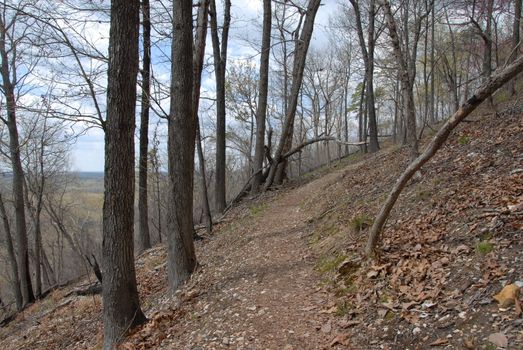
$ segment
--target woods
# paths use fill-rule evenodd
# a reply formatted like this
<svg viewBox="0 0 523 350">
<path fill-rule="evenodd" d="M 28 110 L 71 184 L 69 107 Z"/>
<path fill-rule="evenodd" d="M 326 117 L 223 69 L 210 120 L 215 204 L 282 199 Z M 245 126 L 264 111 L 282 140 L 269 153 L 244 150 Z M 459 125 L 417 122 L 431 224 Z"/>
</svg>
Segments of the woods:
<svg viewBox="0 0 523 350">
<path fill-rule="evenodd" d="M 8 300 L 5 316 L 13 316 L 61 285 L 95 271 L 102 287 L 104 335 L 103 349 L 111 349 L 123 341 L 130 329 L 147 321 L 138 292 L 135 258 L 160 243 L 166 243 L 168 289 L 172 295 L 189 282 L 200 265 L 194 240 L 204 227 L 208 238 L 230 209 L 243 198 L 254 201 L 319 168 L 333 169 L 355 155 L 370 154 L 380 157 L 383 148 L 408 146 L 409 161 L 377 213 L 373 213 L 364 254 L 377 257 L 390 214 L 404 189 L 424 176 L 420 169 L 440 150 L 455 128 L 485 100 L 492 109 L 520 93 L 521 52 L 521 0 L 443 1 L 350 0 L 337 3 L 318 0 L 281 1 L 259 0 L 248 6 L 234 0 L 81 2 L 70 0 L 57 4 L 27 0 L 8 0 L 0 3 L 0 138 L 0 161 L 3 175 L 0 188 L 0 258 L 6 262 L 0 269 L 0 300 Z M 87 164 L 96 153 L 103 154 L 103 188 L 87 189 L 96 180 L 80 180 L 78 166 Z M 80 154 L 77 148 L 83 141 L 90 145 Z M 433 137 L 425 147 L 420 146 L 429 134 Z"/>
</svg>

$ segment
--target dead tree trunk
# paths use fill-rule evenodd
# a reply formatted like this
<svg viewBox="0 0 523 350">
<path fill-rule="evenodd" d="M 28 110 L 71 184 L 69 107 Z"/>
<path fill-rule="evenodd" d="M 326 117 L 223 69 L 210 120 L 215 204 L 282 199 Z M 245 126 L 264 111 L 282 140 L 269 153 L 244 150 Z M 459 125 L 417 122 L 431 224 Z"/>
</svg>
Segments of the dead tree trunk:
<svg viewBox="0 0 523 350">
<path fill-rule="evenodd" d="M 520 43 L 521 20 L 522 4 L 522 0 L 514 0 L 514 9 L 515 7 L 514 16 L 512 38 L 512 52 L 510 58 L 510 62 L 512 62 L 520 55 L 518 55 Z M 511 96 L 515 96 L 516 92 L 515 85 L 517 79 L 513 79 L 510 83 L 509 87 L 509 91 Z"/>
<path fill-rule="evenodd" d="M 375 220 L 370 232 L 366 247 L 366 253 L 368 257 L 372 256 L 379 239 L 380 234 L 387 219 L 394 205 L 406 184 L 412 177 L 425 163 L 431 159 L 448 138 L 453 129 L 471 113 L 478 106 L 498 89 L 523 70 L 523 57 L 519 57 L 515 62 L 499 72 L 495 72 L 451 117 L 441 128 L 434 137 L 420 156 L 415 159 L 400 176 L 388 196 Z"/>
</svg>

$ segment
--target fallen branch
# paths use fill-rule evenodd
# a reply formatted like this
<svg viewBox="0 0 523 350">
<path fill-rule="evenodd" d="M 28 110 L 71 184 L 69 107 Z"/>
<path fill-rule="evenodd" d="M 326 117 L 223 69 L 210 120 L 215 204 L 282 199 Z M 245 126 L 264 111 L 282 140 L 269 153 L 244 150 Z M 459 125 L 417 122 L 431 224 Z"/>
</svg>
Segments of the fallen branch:
<svg viewBox="0 0 523 350">
<path fill-rule="evenodd" d="M 386 221 L 394 205 L 406 184 L 412 177 L 427 161 L 431 159 L 447 139 L 456 126 L 462 121 L 486 99 L 502 86 L 523 70 L 523 55 L 506 68 L 495 72 L 452 116 L 440 129 L 425 149 L 422 154 L 415 158 L 400 176 L 389 194 L 387 199 L 383 205 L 370 231 L 365 251 L 368 257 L 373 255 L 381 232 Z"/>
<path fill-rule="evenodd" d="M 345 145 L 356 146 L 360 146 L 366 144 L 366 142 L 365 141 L 361 142 L 346 142 L 336 139 L 338 138 L 332 137 L 317 137 L 319 138 L 315 138 L 308 140 L 297 146 L 282 156 L 282 159 L 285 159 L 291 156 L 296 153 L 300 152 L 303 148 L 309 145 L 319 142 L 326 142 L 333 141 L 339 144 Z"/>
</svg>

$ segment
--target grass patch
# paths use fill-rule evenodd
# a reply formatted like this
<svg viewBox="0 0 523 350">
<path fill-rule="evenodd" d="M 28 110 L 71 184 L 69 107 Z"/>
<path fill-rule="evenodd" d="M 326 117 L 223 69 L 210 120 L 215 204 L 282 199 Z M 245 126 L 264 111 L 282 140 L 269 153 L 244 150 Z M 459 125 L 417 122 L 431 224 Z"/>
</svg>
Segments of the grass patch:
<svg viewBox="0 0 523 350">
<path fill-rule="evenodd" d="M 352 229 L 357 232 L 360 232 L 365 229 L 370 227 L 373 223 L 373 219 L 366 214 L 364 212 L 363 214 L 359 214 L 354 217 L 350 220 L 349 224 Z"/>
<path fill-rule="evenodd" d="M 264 203 L 257 205 L 252 205 L 254 206 L 250 207 L 250 212 L 252 216 L 260 216 L 267 208 L 267 204 L 265 203 Z"/>
<path fill-rule="evenodd" d="M 328 256 L 329 257 L 324 257 L 318 262 L 317 267 L 318 271 L 322 273 L 325 273 L 332 272 L 346 259 L 346 255 L 342 254 L 339 255 L 334 257 Z"/>
<path fill-rule="evenodd" d="M 461 135 L 458 139 L 458 143 L 461 145 L 466 145 L 470 143 L 470 138 L 466 135 Z"/>
<path fill-rule="evenodd" d="M 476 244 L 476 252 L 478 252 L 480 254 L 485 255 L 489 253 L 494 249 L 493 244 L 487 241 L 482 241 Z"/>
<path fill-rule="evenodd" d="M 336 306 L 336 310 L 335 315 L 341 317 L 346 315 L 350 312 L 350 308 L 349 304 L 345 301 L 340 301 L 342 302 L 338 302 Z"/>
<path fill-rule="evenodd" d="M 429 191 L 425 190 L 421 190 L 416 193 L 416 198 L 420 201 L 427 201 L 432 195 L 433 194 Z"/>
</svg>

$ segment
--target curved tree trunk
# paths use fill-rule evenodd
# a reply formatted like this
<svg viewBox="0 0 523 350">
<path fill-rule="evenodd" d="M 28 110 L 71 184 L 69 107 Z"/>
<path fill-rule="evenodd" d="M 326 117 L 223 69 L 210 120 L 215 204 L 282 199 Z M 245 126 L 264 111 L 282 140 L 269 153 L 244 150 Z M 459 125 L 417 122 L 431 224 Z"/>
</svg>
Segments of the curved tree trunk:
<svg viewBox="0 0 523 350">
<path fill-rule="evenodd" d="M 473 111 L 485 100 L 490 97 L 493 93 L 523 70 L 523 57 L 520 57 L 512 64 L 503 70 L 492 75 L 476 92 L 476 93 L 463 104 L 440 129 L 425 149 L 422 154 L 415 159 L 400 176 L 387 198 L 375 220 L 370 232 L 366 247 L 366 255 L 372 256 L 379 239 L 380 234 L 387 219 L 392 209 L 403 189 L 416 172 L 427 162 L 431 159 L 448 138 L 453 129 Z"/>
</svg>

